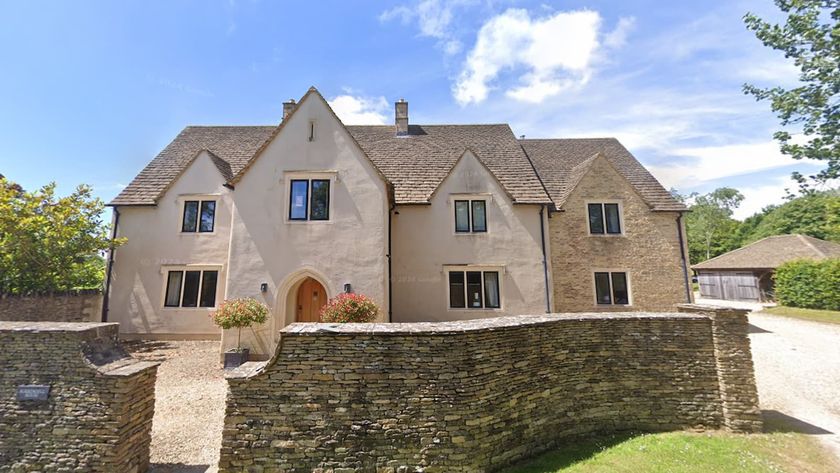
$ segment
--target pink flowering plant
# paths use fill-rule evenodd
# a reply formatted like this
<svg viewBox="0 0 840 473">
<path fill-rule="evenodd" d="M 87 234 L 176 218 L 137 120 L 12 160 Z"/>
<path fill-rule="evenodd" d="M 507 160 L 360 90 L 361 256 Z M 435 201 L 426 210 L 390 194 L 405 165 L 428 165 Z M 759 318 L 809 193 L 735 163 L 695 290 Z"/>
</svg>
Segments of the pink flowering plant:
<svg viewBox="0 0 840 473">
<path fill-rule="evenodd" d="M 332 299 L 322 308 L 320 313 L 322 322 L 331 323 L 362 323 L 373 322 L 376 318 L 379 312 L 378 306 L 366 296 L 360 294 L 346 293 L 342 293 Z"/>
<path fill-rule="evenodd" d="M 237 299 L 225 300 L 215 312 L 211 314 L 214 323 L 224 329 L 238 328 L 237 351 L 241 351 L 241 329 L 245 327 L 249 327 L 256 324 L 261 324 L 266 321 L 269 311 L 268 307 L 264 304 L 252 298 L 241 298 Z"/>
</svg>

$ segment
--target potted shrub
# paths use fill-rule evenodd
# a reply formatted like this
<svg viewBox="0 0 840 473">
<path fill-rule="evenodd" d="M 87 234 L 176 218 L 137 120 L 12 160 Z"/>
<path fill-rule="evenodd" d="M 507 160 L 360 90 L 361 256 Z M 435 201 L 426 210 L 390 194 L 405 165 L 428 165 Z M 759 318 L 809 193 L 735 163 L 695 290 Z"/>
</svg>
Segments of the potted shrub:
<svg viewBox="0 0 840 473">
<path fill-rule="evenodd" d="M 349 293 L 342 293 L 334 298 L 329 300 L 327 304 L 322 308 L 320 314 L 321 318 L 321 322 L 330 323 L 362 323 L 373 322 L 378 315 L 379 309 L 375 303 L 364 295 Z"/>
<path fill-rule="evenodd" d="M 224 368 L 237 367 L 247 361 L 249 356 L 249 348 L 241 348 L 241 332 L 242 328 L 264 323 L 267 318 L 269 310 L 266 305 L 251 298 L 225 300 L 216 311 L 212 314 L 213 322 L 224 330 L 238 328 L 237 347 L 226 351 L 224 355 Z"/>
</svg>

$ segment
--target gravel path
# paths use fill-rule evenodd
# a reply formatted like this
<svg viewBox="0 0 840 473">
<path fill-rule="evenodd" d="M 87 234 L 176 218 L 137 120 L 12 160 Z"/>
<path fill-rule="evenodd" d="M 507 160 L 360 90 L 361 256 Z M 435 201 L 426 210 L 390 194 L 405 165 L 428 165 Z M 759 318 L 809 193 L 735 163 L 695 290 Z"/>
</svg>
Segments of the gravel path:
<svg viewBox="0 0 840 473">
<path fill-rule="evenodd" d="M 153 418 L 150 473 L 216 473 L 217 468 L 224 414 L 226 386 L 219 360 L 219 341 L 144 341 L 125 343 L 134 356 L 141 359 L 162 362 L 157 374 L 155 414 Z"/>
<path fill-rule="evenodd" d="M 763 410 L 777 411 L 799 421 L 798 426 L 803 432 L 814 434 L 828 446 L 840 457 L 840 326 L 756 313 L 751 313 L 749 317 L 752 328 L 750 336 L 760 401 Z"/>
</svg>

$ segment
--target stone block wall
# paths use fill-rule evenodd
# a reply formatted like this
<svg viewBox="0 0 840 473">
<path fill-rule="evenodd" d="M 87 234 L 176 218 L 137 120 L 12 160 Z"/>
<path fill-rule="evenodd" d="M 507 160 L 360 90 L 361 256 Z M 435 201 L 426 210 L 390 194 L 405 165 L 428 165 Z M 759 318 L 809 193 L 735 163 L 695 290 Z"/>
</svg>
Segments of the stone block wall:
<svg viewBox="0 0 840 473">
<path fill-rule="evenodd" d="M 0 322 L 0 367 L 0 472 L 52 471 L 145 472 L 148 466 L 157 364 L 139 361 L 127 355 L 118 342 L 118 324 L 86 323 Z M 17 401 L 17 388 L 22 385 L 47 385 L 50 389 L 47 401 Z"/>
<path fill-rule="evenodd" d="M 402 472 L 487 472 L 549 449 L 566 439 L 586 434 L 630 430 L 658 431 L 687 428 L 743 428 L 742 415 L 756 407 L 731 402 L 725 410 L 720 388 L 753 382 L 751 370 L 727 370 L 727 382 L 722 384 L 717 346 L 744 346 L 745 333 L 713 329 L 716 319 L 706 314 L 658 314 L 624 313 L 524 316 L 457 322 L 399 324 L 295 324 L 284 329 L 275 358 L 263 364 L 252 364 L 230 375 L 220 466 L 222 472 L 257 471 L 309 472 L 314 471 L 395 473 Z"/>
<path fill-rule="evenodd" d="M 38 322 L 42 321 L 65 322 L 101 322 L 102 301 L 103 297 L 100 290 L 83 290 L 63 293 L 54 293 L 27 295 L 10 295 L 0 294 L 0 320 L 9 321 L 27 321 Z"/>
<path fill-rule="evenodd" d="M 556 312 L 626 311 L 674 311 L 677 304 L 691 302 L 686 290 L 685 269 L 682 263 L 677 212 L 653 212 L 626 179 L 619 174 L 606 159 L 602 158 L 595 161 L 563 204 L 563 212 L 552 212 L 549 222 L 550 258 L 553 281 L 553 307 Z M 627 273 L 630 289 L 630 306 L 596 305 L 594 275 L 595 271 L 614 271 Z M 589 235 L 587 203 L 616 202 L 620 204 L 623 235 Z"/>
</svg>

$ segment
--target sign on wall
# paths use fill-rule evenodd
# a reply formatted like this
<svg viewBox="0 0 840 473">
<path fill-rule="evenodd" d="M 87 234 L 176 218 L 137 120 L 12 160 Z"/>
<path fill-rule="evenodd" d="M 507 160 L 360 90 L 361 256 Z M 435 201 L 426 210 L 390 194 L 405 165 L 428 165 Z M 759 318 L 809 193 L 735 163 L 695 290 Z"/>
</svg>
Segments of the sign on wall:
<svg viewBox="0 0 840 473">
<path fill-rule="evenodd" d="M 17 388 L 17 401 L 45 401 L 49 398 L 50 387 L 49 385 L 19 385 Z"/>
</svg>

